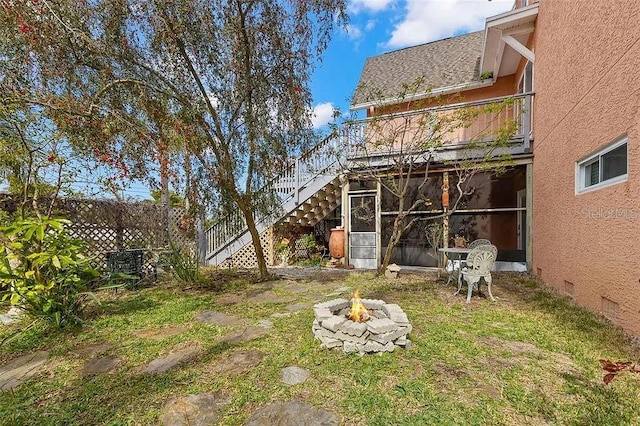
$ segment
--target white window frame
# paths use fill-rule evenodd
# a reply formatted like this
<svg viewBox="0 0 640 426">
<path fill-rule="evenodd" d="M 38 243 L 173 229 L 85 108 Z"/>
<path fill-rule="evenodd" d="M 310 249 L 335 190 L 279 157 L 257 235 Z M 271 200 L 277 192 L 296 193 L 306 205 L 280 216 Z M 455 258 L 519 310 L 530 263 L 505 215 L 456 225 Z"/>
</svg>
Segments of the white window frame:
<svg viewBox="0 0 640 426">
<path fill-rule="evenodd" d="M 592 154 L 576 162 L 575 181 L 576 194 L 580 194 L 593 191 L 602 188 L 617 184 L 628 180 L 629 163 L 628 152 L 628 136 L 624 135 L 612 143 Z M 627 161 L 626 168 L 627 172 L 621 175 L 605 180 L 593 185 L 585 186 L 585 175 L 586 167 L 597 159 L 599 162 L 601 157 L 623 145 L 627 145 Z M 599 167 L 599 173 L 603 174 L 603 168 L 601 164 Z"/>
</svg>

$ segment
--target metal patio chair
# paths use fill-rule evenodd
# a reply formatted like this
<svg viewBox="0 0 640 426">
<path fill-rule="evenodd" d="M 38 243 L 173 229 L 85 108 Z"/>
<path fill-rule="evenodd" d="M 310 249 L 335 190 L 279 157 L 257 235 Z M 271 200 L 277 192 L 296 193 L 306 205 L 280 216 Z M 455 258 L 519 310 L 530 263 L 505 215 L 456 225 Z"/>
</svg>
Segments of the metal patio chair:
<svg viewBox="0 0 640 426">
<path fill-rule="evenodd" d="M 497 248 L 492 245 L 482 245 L 473 249 L 466 258 L 466 267 L 462 268 L 461 272 L 463 280 L 467 282 L 468 288 L 466 303 L 470 302 L 473 289 L 477 284 L 479 292 L 479 282 L 482 277 L 487 284 L 489 297 L 493 302 L 495 300 L 492 294 L 491 287 L 492 282 L 491 271 L 495 263 L 497 252 Z M 459 282 L 458 291 L 453 295 L 457 295 L 461 290 L 461 282 Z"/>
<path fill-rule="evenodd" d="M 469 249 L 473 249 L 479 246 L 488 245 L 492 245 L 491 241 L 487 239 L 479 239 L 472 241 L 468 246 Z"/>
</svg>

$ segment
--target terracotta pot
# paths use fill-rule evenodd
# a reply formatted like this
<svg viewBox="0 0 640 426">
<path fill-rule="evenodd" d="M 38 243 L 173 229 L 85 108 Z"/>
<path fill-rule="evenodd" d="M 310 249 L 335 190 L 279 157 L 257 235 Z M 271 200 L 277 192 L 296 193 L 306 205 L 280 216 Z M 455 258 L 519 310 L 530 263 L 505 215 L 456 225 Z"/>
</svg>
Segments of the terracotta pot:
<svg viewBox="0 0 640 426">
<path fill-rule="evenodd" d="M 329 242 L 329 247 L 330 255 L 334 258 L 340 258 L 344 257 L 344 250 L 345 234 L 343 228 L 332 228 L 330 237 Z"/>
</svg>

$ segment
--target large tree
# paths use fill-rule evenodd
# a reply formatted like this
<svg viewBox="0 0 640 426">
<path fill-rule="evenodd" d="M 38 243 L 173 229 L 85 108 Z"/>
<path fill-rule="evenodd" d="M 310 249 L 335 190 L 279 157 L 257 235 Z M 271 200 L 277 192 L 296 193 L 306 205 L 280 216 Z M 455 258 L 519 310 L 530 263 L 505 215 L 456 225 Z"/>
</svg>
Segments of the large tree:
<svg viewBox="0 0 640 426">
<path fill-rule="evenodd" d="M 170 2 L 146 0 L 98 0 L 90 2 L 36 0 L 29 2 L 3 2 L 0 20 L 0 37 L 7 39 L 0 60 L 1 96 L 16 98 L 40 107 L 70 136 L 77 147 L 111 159 L 116 165 L 144 172 L 152 157 L 166 162 L 171 152 L 182 151 L 192 156 L 200 173 L 209 183 L 199 188 L 207 187 L 225 201 L 233 203 L 243 214 L 255 247 L 261 275 L 266 277 L 267 271 L 256 225 L 259 190 L 273 177 L 288 154 L 310 141 L 309 109 L 311 98 L 308 81 L 314 65 L 326 47 L 335 26 L 346 22 L 344 0 L 179 0 Z"/>
</svg>

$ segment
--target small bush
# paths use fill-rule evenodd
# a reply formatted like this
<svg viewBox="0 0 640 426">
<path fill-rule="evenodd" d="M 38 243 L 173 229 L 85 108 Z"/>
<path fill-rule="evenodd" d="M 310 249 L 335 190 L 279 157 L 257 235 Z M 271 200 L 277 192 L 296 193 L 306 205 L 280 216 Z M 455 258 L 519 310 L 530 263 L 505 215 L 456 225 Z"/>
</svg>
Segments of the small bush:
<svg viewBox="0 0 640 426">
<path fill-rule="evenodd" d="M 172 245 L 168 253 L 164 256 L 163 265 L 178 283 L 189 286 L 198 286 L 204 283 L 205 277 L 201 274 L 198 255 L 193 255 L 184 250 Z"/>
<path fill-rule="evenodd" d="M 9 300 L 11 304 L 25 310 L 30 316 L 44 320 L 59 328 L 80 323 L 82 313 L 88 298 L 97 301 L 92 292 L 99 274 L 82 254 L 85 248 L 82 242 L 71 237 L 65 226 L 71 223 L 63 219 L 29 219 L 15 221 L 8 226 L 0 227 L 0 235 L 4 243 L 0 250 L 0 293 L 3 301 Z"/>
</svg>

